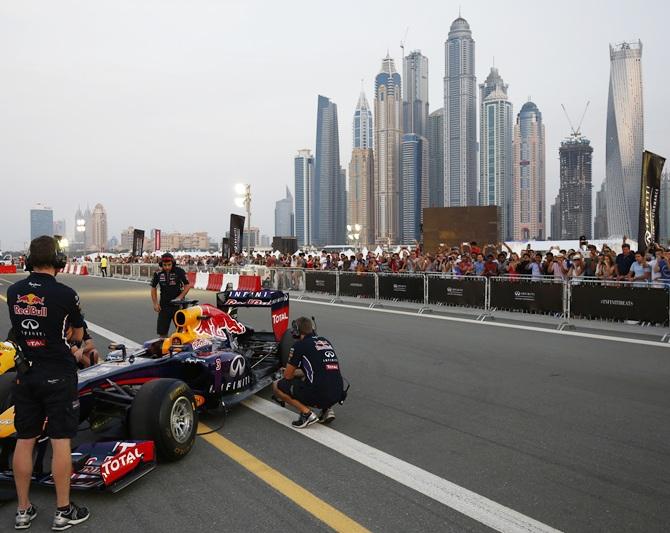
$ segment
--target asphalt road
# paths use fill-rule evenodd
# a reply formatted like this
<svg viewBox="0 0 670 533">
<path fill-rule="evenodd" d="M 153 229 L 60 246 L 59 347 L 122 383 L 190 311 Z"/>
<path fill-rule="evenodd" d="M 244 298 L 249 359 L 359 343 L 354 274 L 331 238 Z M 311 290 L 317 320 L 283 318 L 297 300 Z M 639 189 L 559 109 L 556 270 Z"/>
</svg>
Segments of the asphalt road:
<svg viewBox="0 0 670 533">
<path fill-rule="evenodd" d="M 561 531 L 667 531 L 670 520 L 670 348 L 509 328 L 292 301 L 291 316 L 315 315 L 320 332 L 333 342 L 353 389 L 332 427 L 339 432 Z M 93 518 L 79 530 L 112 531 L 218 530 L 235 531 L 317 531 L 329 528 L 201 438 L 191 454 L 179 463 L 162 466 L 118 495 L 81 493 L 76 499 L 92 506 Z M 483 524 L 241 405 L 228 415 L 219 433 L 366 528 L 375 531 L 491 531 Z M 139 342 L 154 336 L 155 321 L 146 284 L 65 275 L 61 278 L 79 292 L 88 321 Z M 53 506 L 51 491 L 37 490 L 34 499 L 43 514 L 32 529 L 47 531 Z M 0 524 L 11 526 L 14 505 L 0 505 Z M 0 301 L 0 333 L 8 328 L 8 313 Z M 14 276 L 0 275 L 0 296 Z M 214 303 L 214 293 L 194 292 L 200 300 Z M 255 312 L 249 319 L 254 326 L 270 319 Z M 109 341 L 95 336 L 100 347 Z"/>
</svg>

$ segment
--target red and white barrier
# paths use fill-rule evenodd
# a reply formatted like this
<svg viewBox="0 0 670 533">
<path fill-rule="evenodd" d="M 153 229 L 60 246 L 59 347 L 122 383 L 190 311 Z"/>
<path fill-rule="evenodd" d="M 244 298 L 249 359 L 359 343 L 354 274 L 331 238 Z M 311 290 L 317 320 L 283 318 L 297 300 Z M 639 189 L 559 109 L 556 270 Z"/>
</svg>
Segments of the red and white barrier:
<svg viewBox="0 0 670 533">
<path fill-rule="evenodd" d="M 197 272 L 194 287 L 196 289 L 202 290 L 206 290 L 208 285 L 209 273 L 207 272 Z"/>
</svg>

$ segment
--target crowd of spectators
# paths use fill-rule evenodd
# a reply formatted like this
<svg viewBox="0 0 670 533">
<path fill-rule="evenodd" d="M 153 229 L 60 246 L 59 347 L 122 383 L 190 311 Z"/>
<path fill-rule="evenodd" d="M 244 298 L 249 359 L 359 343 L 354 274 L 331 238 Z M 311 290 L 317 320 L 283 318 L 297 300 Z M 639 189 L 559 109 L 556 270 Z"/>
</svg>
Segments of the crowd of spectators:
<svg viewBox="0 0 670 533">
<path fill-rule="evenodd" d="M 303 252 L 291 255 L 274 253 L 236 254 L 224 259 L 219 255 L 177 255 L 176 260 L 179 266 L 197 268 L 233 267 L 255 265 L 273 268 L 292 268 L 384 273 L 440 273 L 456 277 L 471 276 L 519 278 L 528 278 L 534 280 L 551 279 L 558 280 L 591 279 L 606 282 L 629 281 L 641 286 L 650 283 L 658 286 L 670 285 L 670 251 L 654 245 L 644 254 L 632 251 L 625 237 L 619 254 L 605 244 L 600 249 L 584 241 L 578 249 L 552 249 L 542 252 L 528 248 L 518 253 L 512 250 L 506 243 L 492 244 L 481 247 L 475 242 L 441 250 L 436 253 L 423 252 L 418 245 L 412 249 L 404 248 L 394 252 L 389 251 L 345 254 L 346 253 L 324 251 L 311 253 Z M 132 262 L 157 263 L 160 257 L 153 255 L 146 255 L 141 258 L 134 258 L 126 256 L 109 257 L 110 263 L 128 263 Z"/>
</svg>

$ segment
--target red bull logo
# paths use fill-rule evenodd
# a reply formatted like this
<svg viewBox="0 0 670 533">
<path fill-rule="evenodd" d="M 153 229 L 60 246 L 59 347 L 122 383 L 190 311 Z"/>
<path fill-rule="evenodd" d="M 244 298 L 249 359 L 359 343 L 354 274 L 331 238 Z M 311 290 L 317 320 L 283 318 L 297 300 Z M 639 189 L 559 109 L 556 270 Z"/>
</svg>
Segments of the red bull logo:
<svg viewBox="0 0 670 533">
<path fill-rule="evenodd" d="M 239 335 L 243 334 L 246 330 L 245 326 L 226 313 L 212 306 L 206 304 L 202 306 L 204 314 L 210 318 L 201 319 L 198 325 L 195 329 L 196 333 L 221 337 L 225 336 L 225 330 L 232 334 Z"/>
<path fill-rule="evenodd" d="M 25 295 L 18 295 L 16 301 L 17 304 L 22 303 L 29 305 L 39 305 L 41 306 L 45 304 L 45 299 L 36 295 L 32 293 Z"/>
</svg>

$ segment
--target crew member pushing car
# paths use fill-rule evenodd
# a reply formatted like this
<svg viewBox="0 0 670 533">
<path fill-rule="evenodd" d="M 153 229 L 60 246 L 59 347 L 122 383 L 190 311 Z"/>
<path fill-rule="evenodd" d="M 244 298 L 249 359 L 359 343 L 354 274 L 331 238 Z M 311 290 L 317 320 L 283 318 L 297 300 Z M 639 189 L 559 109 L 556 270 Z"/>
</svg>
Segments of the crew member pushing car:
<svg viewBox="0 0 670 533">
<path fill-rule="evenodd" d="M 312 319 L 306 317 L 301 317 L 296 320 L 296 326 L 301 339 L 292 347 L 283 378 L 273 383 L 274 396 L 299 410 L 300 417 L 291 424 L 297 428 L 304 428 L 318 421 L 327 424 L 333 421 L 335 416 L 332 406 L 344 399 L 343 381 L 337 356 L 330 342 L 326 338 L 315 335 Z M 309 407 L 321 408 L 321 413 L 318 417 Z M 304 379 L 296 377 L 299 368 L 304 375 Z"/>
<path fill-rule="evenodd" d="M 84 325 L 79 305 L 79 298 L 74 290 L 56 281 L 55 277 L 58 270 L 64 267 L 66 258 L 59 250 L 57 240 L 48 236 L 41 236 L 31 241 L 27 267 L 32 272 L 28 277 L 10 286 L 7 291 L 7 300 L 14 338 L 28 361 L 28 365 L 17 365 L 17 376 L 12 391 L 14 403 L 17 441 L 13 459 L 13 470 L 18 498 L 15 529 L 28 529 L 38 510 L 30 502 L 29 489 L 33 467 L 33 451 L 37 437 L 43 434 L 49 437 L 53 451 L 52 474 L 56 490 L 57 508 L 52 526 L 52 530 L 64 530 L 89 518 L 89 510 L 70 501 L 70 478 L 72 471 L 70 439 L 76 436 L 79 420 L 79 406 L 77 384 L 77 367 L 70 346 L 81 344 Z M 69 342 L 64 337 L 66 322 L 70 324 L 72 332 Z"/>
<path fill-rule="evenodd" d="M 174 258 L 171 253 L 166 253 L 161 256 L 159 264 L 162 268 L 155 273 L 151 282 L 151 294 L 154 310 L 158 313 L 157 324 L 157 334 L 163 338 L 167 337 L 172 319 L 175 313 L 179 308 L 169 303 L 173 300 L 178 299 L 183 299 L 191 288 L 184 270 L 174 264 Z M 158 300 L 157 290 L 160 285 L 160 301 Z"/>
</svg>

